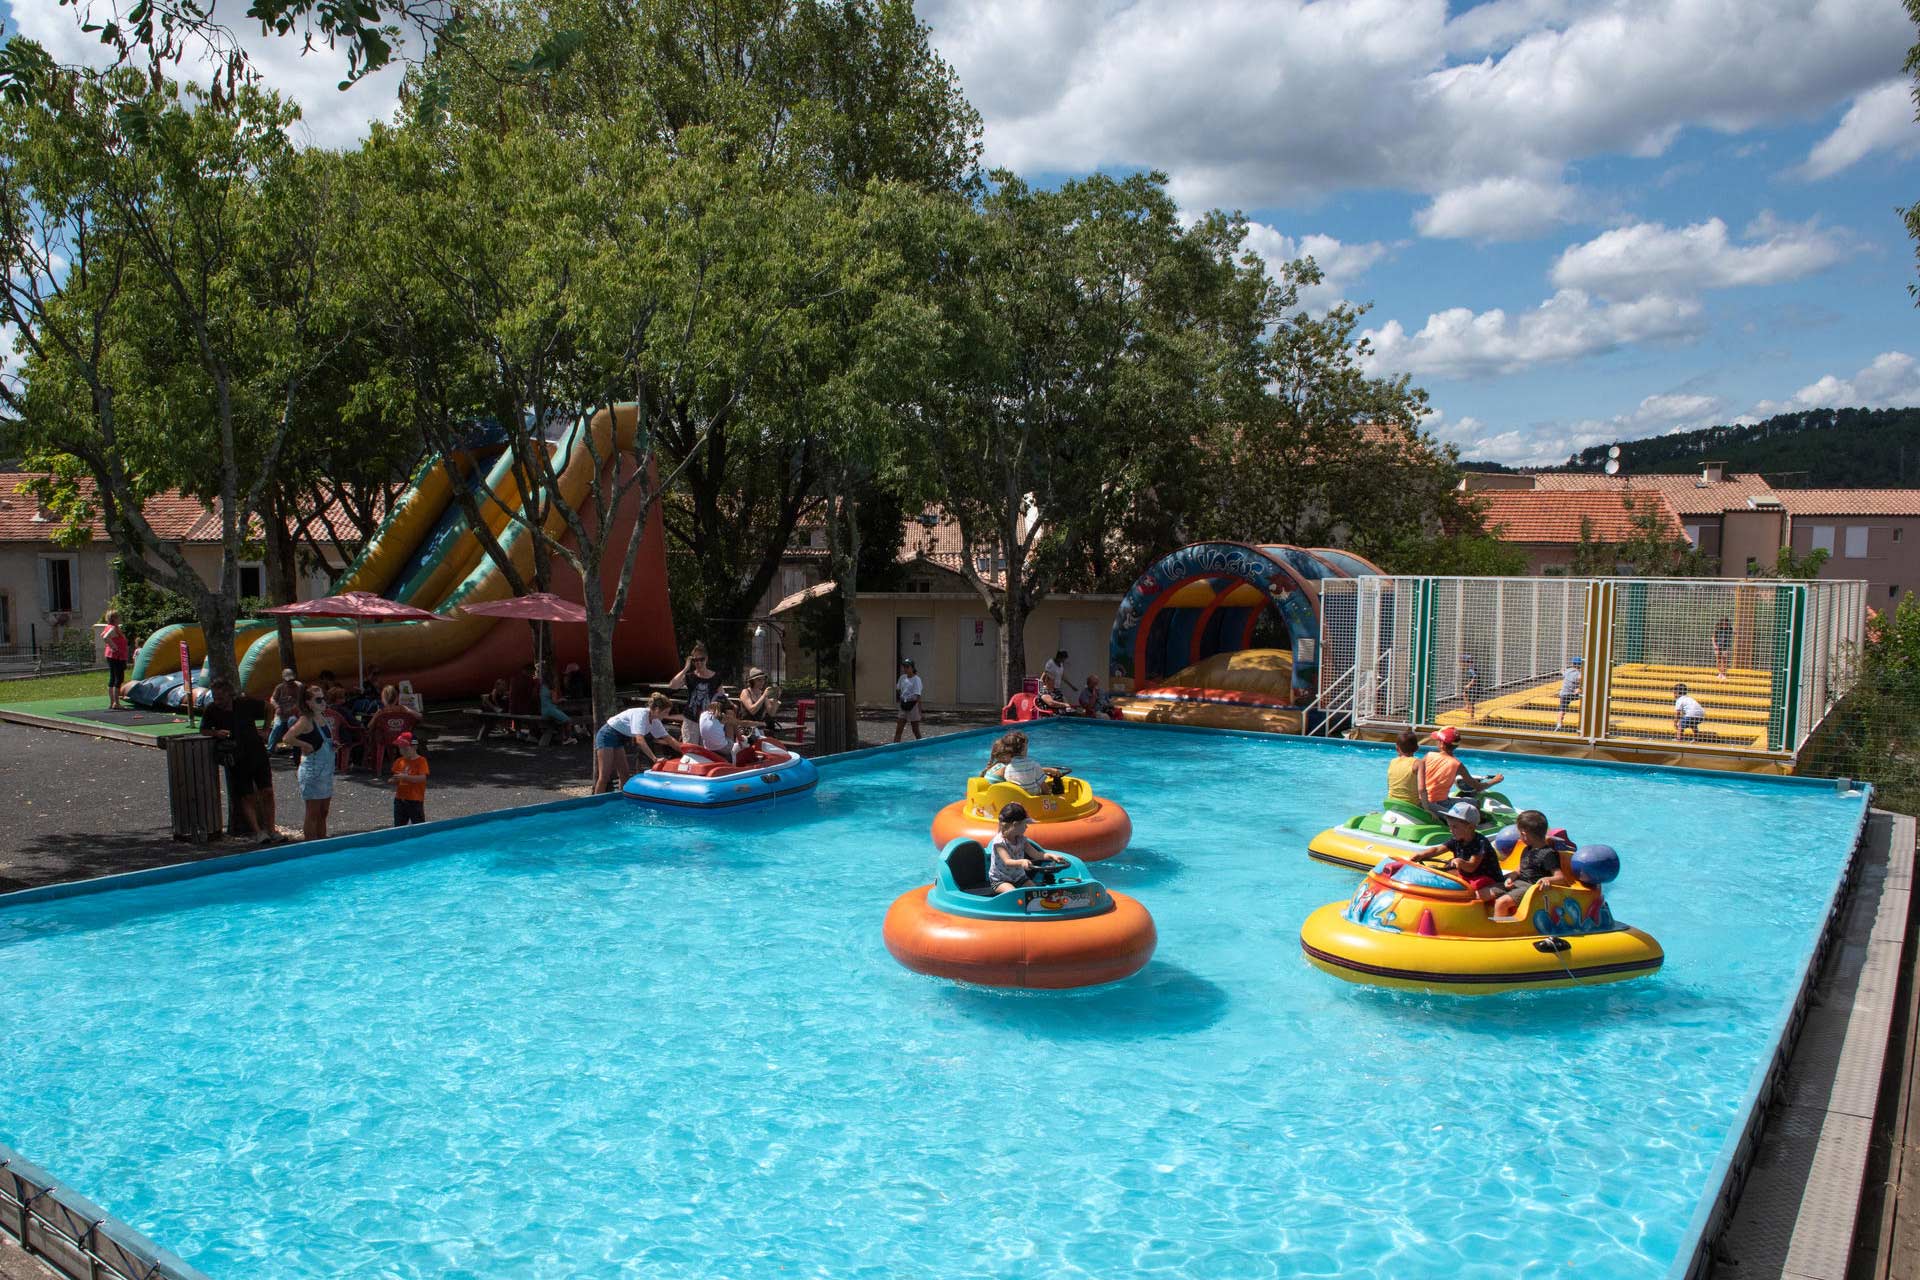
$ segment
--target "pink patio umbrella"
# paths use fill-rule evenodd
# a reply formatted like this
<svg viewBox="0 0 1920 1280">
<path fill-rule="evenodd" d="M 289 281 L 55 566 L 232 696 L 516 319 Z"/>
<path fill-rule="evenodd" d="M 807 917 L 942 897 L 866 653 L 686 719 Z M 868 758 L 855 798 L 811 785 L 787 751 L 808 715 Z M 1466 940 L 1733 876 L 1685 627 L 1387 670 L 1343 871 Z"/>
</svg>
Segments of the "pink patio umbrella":
<svg viewBox="0 0 1920 1280">
<path fill-rule="evenodd" d="M 351 591 L 339 595 L 268 608 L 261 612 L 270 615 L 347 619 L 354 622 L 359 683 L 364 684 L 364 657 L 361 627 L 364 622 L 417 621 L 445 621 L 440 615 L 363 591 Z"/>
<path fill-rule="evenodd" d="M 459 605 L 460 609 L 466 614 L 515 619 L 531 622 L 551 622 L 581 624 L 586 622 L 586 612 L 583 606 L 551 593 L 535 592 L 526 595 L 495 601 Z M 536 659 L 543 656 L 537 650 Z"/>
</svg>

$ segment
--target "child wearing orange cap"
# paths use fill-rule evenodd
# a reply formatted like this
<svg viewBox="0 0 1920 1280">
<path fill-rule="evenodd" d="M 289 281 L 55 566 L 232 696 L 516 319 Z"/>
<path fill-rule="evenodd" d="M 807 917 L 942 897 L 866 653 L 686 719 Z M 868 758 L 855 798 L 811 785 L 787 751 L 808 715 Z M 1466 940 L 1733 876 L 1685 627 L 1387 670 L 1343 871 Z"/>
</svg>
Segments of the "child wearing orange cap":
<svg viewBox="0 0 1920 1280">
<path fill-rule="evenodd" d="M 425 757 L 419 754 L 413 733 L 402 733 L 393 740 L 399 754 L 394 761 L 389 781 L 395 788 L 392 825 L 396 827 L 425 822 L 424 799 L 429 766 Z"/>
<path fill-rule="evenodd" d="M 1449 804 L 1451 793 L 1457 784 L 1461 795 L 1471 798 L 1503 780 L 1504 775 L 1497 773 L 1483 779 L 1474 777 L 1453 751 L 1460 738 L 1459 729 L 1447 725 L 1429 736 L 1428 741 L 1438 746 L 1437 752 L 1425 759 L 1423 774 L 1429 807 Z"/>
</svg>

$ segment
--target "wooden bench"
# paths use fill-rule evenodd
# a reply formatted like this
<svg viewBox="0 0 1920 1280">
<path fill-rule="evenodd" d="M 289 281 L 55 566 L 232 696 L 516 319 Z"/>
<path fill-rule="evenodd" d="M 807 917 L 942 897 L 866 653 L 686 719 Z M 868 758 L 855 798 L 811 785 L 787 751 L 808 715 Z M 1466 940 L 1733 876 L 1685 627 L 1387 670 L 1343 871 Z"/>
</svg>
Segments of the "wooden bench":
<svg viewBox="0 0 1920 1280">
<path fill-rule="evenodd" d="M 481 741 L 487 738 L 493 728 L 503 725 L 511 729 L 523 725 L 530 731 L 536 727 L 539 729 L 538 745 L 543 747 L 552 745 L 559 735 L 559 726 L 536 713 L 531 715 L 518 715 L 481 709 L 472 709 L 467 713 L 476 718 L 477 724 L 474 741 Z"/>
</svg>

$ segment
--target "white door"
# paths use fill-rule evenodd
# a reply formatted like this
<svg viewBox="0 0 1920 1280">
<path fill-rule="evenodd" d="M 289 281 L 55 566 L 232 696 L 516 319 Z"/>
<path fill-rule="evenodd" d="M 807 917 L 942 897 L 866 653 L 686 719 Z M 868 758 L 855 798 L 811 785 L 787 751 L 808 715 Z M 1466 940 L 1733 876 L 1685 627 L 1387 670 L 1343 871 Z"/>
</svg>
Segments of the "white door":
<svg viewBox="0 0 1920 1280">
<path fill-rule="evenodd" d="M 1059 624 L 1059 641 L 1056 648 L 1066 650 L 1069 655 L 1066 665 L 1067 679 L 1077 688 L 1084 686 L 1086 674 L 1097 674 L 1105 685 L 1108 674 L 1108 642 L 1111 630 L 1110 625 L 1091 620 L 1063 619 Z M 1054 654 L 1048 653 L 1043 658 L 1050 659 Z"/>
<path fill-rule="evenodd" d="M 998 671 L 998 624 L 989 616 L 961 616 L 958 625 L 958 669 L 957 702 L 993 705 L 1000 701 Z"/>
<path fill-rule="evenodd" d="M 933 654 L 933 620 L 929 618 L 916 618 L 902 617 L 897 619 L 897 649 L 895 678 L 898 678 L 898 661 L 910 658 L 914 660 L 916 672 L 923 678 L 926 701 L 930 703 L 933 684 L 931 666 Z"/>
</svg>

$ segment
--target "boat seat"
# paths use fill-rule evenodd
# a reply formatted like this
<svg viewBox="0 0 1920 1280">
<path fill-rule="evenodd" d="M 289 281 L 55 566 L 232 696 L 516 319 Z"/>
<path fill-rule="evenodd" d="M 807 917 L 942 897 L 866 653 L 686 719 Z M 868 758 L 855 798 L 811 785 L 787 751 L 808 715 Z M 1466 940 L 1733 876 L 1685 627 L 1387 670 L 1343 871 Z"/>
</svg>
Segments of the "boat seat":
<svg viewBox="0 0 1920 1280">
<path fill-rule="evenodd" d="M 987 877 L 987 855 L 982 845 L 972 840 L 958 844 L 947 857 L 947 865 L 956 886 L 960 891 L 981 896 L 994 896 Z"/>
</svg>

